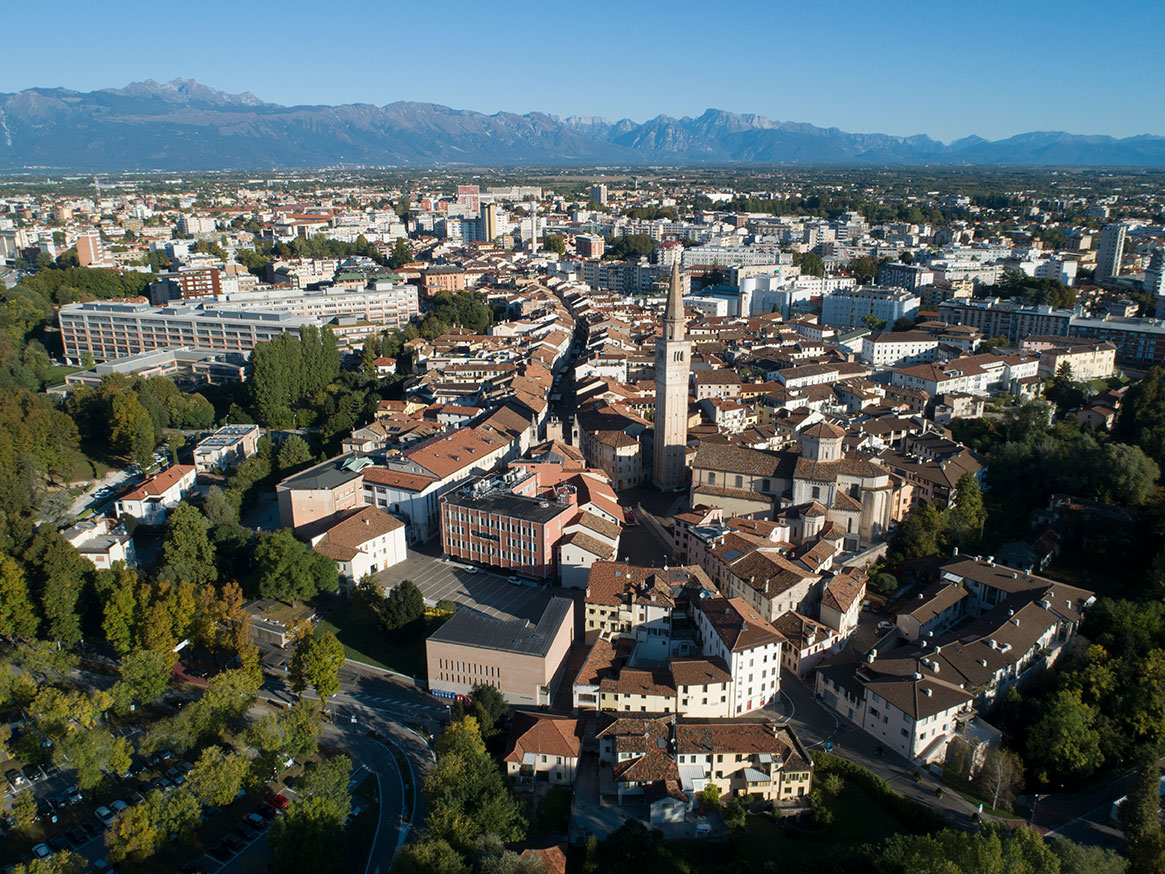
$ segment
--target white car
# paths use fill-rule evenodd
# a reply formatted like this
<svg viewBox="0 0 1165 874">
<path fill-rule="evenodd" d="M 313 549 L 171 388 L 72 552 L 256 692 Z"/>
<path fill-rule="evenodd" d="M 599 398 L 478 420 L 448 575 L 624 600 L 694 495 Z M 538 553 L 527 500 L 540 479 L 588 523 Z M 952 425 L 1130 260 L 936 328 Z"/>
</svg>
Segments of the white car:
<svg viewBox="0 0 1165 874">
<path fill-rule="evenodd" d="M 896 627 L 894 623 L 887 620 L 883 620 L 878 623 L 877 628 L 877 632 L 887 632 L 891 630 Z"/>
<path fill-rule="evenodd" d="M 114 812 L 109 807 L 103 806 L 99 806 L 95 811 L 96 816 L 105 826 L 109 826 L 115 817 Z"/>
</svg>

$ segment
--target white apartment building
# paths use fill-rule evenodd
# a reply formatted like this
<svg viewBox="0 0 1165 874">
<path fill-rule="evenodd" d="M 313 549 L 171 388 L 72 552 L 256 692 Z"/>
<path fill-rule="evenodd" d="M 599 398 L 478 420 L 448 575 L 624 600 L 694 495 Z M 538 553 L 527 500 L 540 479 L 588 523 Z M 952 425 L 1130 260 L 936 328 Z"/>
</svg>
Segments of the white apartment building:
<svg viewBox="0 0 1165 874">
<path fill-rule="evenodd" d="M 118 516 L 129 515 L 146 525 L 161 525 L 165 523 L 169 511 L 174 508 L 196 487 L 197 471 L 193 465 L 172 465 L 120 497 L 115 503 L 115 511 Z"/>
<path fill-rule="evenodd" d="M 200 442 L 193 451 L 194 466 L 201 474 L 225 470 L 256 454 L 260 431 L 258 425 L 248 424 L 222 426 L 211 435 Z"/>
<path fill-rule="evenodd" d="M 722 659 L 733 679 L 730 716 L 738 716 L 767 705 L 776 699 L 780 691 L 781 650 L 783 639 L 779 632 L 755 610 L 739 598 L 708 597 L 696 599 L 692 611 L 697 633 L 705 656 Z"/>
<path fill-rule="evenodd" d="M 871 315 L 889 326 L 901 318 L 912 318 L 917 315 L 922 301 L 917 295 L 900 288 L 881 288 L 874 285 L 855 289 L 837 291 L 823 297 L 821 324 L 831 327 L 857 327 L 863 324 L 862 320 Z"/>
<path fill-rule="evenodd" d="M 938 339 L 933 335 L 918 331 L 884 332 L 875 337 L 866 337 L 862 339 L 861 362 L 878 367 L 897 367 L 934 361 L 937 355 Z"/>
</svg>

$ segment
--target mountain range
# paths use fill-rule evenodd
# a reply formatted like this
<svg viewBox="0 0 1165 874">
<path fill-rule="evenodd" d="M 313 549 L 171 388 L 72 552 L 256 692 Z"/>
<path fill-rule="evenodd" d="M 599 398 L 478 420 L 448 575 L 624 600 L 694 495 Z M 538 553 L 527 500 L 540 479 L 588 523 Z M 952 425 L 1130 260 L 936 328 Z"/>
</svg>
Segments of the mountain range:
<svg viewBox="0 0 1165 874">
<path fill-rule="evenodd" d="M 509 166 L 689 164 L 928 164 L 1165 167 L 1165 137 L 1146 135 L 1125 138 L 1036 131 L 994 141 L 971 136 L 946 144 L 924 135 L 906 137 L 857 133 L 712 109 L 695 118 L 659 116 L 641 123 L 628 119 L 612 122 L 602 118 L 501 112 L 491 115 L 427 103 L 398 101 L 380 107 L 368 104 L 286 106 L 265 102 L 251 93 L 229 94 L 187 79 L 161 83 L 148 80 L 121 88 L 82 92 L 59 88 L 35 88 L 0 95 L 0 170 L 84 171 L 256 169 L 343 166 Z"/>
</svg>

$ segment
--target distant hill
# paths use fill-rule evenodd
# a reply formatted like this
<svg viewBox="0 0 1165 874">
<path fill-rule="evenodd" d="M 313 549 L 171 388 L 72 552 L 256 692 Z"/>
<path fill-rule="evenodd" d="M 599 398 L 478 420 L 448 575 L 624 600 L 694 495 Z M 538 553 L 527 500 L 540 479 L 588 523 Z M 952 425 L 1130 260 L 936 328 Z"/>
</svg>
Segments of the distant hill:
<svg viewBox="0 0 1165 874">
<path fill-rule="evenodd" d="M 856 133 L 711 109 L 696 118 L 657 117 L 644 122 L 501 112 L 491 115 L 426 103 L 398 102 L 386 105 L 284 106 L 265 102 L 250 93 L 228 94 L 186 79 L 160 84 L 149 80 L 124 87 L 83 93 L 65 89 L 35 88 L 15 93 L 0 93 L 0 170 L 38 169 L 79 171 L 252 169 L 352 165 L 461 165 L 478 166 L 725 163 L 831 163 L 1107 166 L 1165 167 L 1165 137 L 1144 135 L 1122 139 L 1055 132 L 1033 132 L 995 141 L 970 136 L 947 145 L 923 135 L 908 137 Z"/>
</svg>

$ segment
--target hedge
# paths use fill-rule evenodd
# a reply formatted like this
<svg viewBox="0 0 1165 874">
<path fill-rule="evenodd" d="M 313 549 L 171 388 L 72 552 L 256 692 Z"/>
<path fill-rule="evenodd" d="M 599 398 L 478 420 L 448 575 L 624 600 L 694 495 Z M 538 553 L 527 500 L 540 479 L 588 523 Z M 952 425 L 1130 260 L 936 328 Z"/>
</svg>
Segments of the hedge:
<svg viewBox="0 0 1165 874">
<path fill-rule="evenodd" d="M 881 778 L 866 768 L 852 761 L 822 750 L 814 750 L 811 754 L 815 767 L 815 777 L 836 774 L 858 787 L 878 801 L 909 831 L 920 834 L 936 831 L 951 826 L 946 818 L 921 803 L 905 797 L 896 792 Z"/>
</svg>

